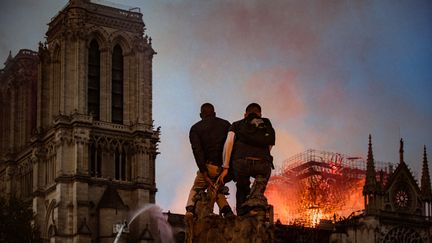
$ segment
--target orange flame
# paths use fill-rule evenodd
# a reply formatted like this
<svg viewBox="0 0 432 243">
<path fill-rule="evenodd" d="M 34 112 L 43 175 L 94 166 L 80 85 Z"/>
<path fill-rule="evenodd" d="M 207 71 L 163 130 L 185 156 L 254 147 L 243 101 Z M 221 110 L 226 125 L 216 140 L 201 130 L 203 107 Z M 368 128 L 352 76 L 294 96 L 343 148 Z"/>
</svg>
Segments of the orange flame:
<svg viewBox="0 0 432 243">
<path fill-rule="evenodd" d="M 362 190 L 364 183 L 364 178 L 348 178 L 344 181 L 338 181 L 314 177 L 307 178 L 296 181 L 283 181 L 283 177 L 272 177 L 265 193 L 269 201 L 274 207 L 274 218 L 285 224 L 298 224 L 310 227 L 316 227 L 322 219 L 331 220 L 335 220 L 339 218 L 347 217 L 354 212 L 363 209 L 363 201 Z"/>
</svg>

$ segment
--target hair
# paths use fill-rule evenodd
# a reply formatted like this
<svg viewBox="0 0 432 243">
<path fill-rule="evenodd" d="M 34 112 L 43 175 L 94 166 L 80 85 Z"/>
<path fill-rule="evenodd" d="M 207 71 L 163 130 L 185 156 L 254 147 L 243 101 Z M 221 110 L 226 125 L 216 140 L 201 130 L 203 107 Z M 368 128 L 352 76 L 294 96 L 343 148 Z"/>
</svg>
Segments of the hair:
<svg viewBox="0 0 432 243">
<path fill-rule="evenodd" d="M 215 116 L 215 112 L 214 107 L 212 104 L 208 103 L 205 103 L 201 105 L 201 112 L 200 114 L 201 118 Z"/>
<path fill-rule="evenodd" d="M 257 113 L 261 113 L 261 106 L 259 104 L 255 103 L 253 103 L 249 104 L 246 108 L 246 114 L 254 113 L 259 114 Z"/>
</svg>

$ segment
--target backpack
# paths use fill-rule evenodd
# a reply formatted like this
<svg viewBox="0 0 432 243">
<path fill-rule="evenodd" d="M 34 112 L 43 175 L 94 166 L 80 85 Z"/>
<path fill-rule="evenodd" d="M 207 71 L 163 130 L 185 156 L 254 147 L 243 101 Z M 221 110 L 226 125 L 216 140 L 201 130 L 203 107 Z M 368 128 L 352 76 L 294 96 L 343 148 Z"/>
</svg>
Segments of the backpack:
<svg viewBox="0 0 432 243">
<path fill-rule="evenodd" d="M 259 147 L 267 147 L 275 144 L 275 132 L 268 118 L 262 118 L 252 113 L 247 117 L 240 121 L 239 127 L 236 135 L 241 142 L 254 146 Z"/>
</svg>

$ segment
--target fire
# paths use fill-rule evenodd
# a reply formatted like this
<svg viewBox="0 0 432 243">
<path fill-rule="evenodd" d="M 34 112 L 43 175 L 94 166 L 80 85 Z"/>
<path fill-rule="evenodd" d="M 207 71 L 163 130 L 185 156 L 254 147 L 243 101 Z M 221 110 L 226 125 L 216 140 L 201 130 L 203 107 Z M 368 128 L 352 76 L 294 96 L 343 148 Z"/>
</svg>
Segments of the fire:
<svg viewBox="0 0 432 243">
<path fill-rule="evenodd" d="M 348 217 L 353 213 L 364 208 L 362 191 L 364 183 L 364 170 L 363 161 L 359 162 L 345 159 L 342 155 L 338 154 L 308 150 L 301 158 L 297 155 L 294 159 L 297 163 L 291 161 L 291 166 L 284 168 L 280 174 L 271 177 L 265 194 L 270 204 L 274 205 L 274 218 L 284 224 L 292 224 L 301 225 L 309 227 L 316 227 L 322 219 L 331 220 L 337 220 L 341 218 Z"/>
<path fill-rule="evenodd" d="M 322 219 L 332 220 L 336 217 L 339 218 L 347 217 L 352 213 L 363 209 L 363 199 L 362 190 L 364 183 L 364 178 L 350 181 L 347 183 L 330 183 L 326 181 L 313 182 L 309 180 L 300 181 L 290 184 L 283 183 L 283 184 L 272 183 L 272 179 L 267 188 L 266 193 L 269 203 L 274 206 L 274 218 L 279 220 L 285 224 L 298 224 L 310 227 L 316 227 Z"/>
</svg>

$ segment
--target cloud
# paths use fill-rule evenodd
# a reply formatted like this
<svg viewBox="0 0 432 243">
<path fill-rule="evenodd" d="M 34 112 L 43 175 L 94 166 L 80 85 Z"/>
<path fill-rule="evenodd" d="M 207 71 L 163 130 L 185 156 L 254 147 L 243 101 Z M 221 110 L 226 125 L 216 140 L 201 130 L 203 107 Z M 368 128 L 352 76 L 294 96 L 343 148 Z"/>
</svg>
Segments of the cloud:
<svg viewBox="0 0 432 243">
<path fill-rule="evenodd" d="M 272 150 L 272 154 L 275 159 L 274 162 L 276 169 L 273 174 L 279 171 L 277 170 L 282 167 L 284 160 L 295 154 L 302 152 L 307 149 L 304 144 L 302 144 L 300 140 L 290 132 L 289 132 L 282 128 L 279 128 L 275 130 L 277 135 L 276 140 L 276 144 Z"/>
<path fill-rule="evenodd" d="M 245 81 L 243 95 L 248 98 L 257 102 L 262 106 L 264 115 L 268 116 L 275 120 L 284 121 L 291 119 L 301 119 L 305 114 L 305 108 L 302 87 L 297 78 L 297 73 L 294 71 L 277 68 L 272 70 L 265 70 L 261 72 L 255 73 L 251 76 L 251 78 Z"/>
<path fill-rule="evenodd" d="M 149 1 L 125 0 L 118 3 L 140 7 L 148 33 L 152 36 L 154 49 L 158 52 L 153 61 L 153 97 L 155 126 L 162 126 L 161 154 L 157 157 L 157 201 L 166 209 L 172 207 L 182 211 L 196 168 L 187 138 L 188 129 L 198 118 L 198 109 L 202 102 L 213 102 L 218 115 L 231 121 L 241 119 L 247 104 L 256 101 L 262 104 L 264 115 L 270 118 L 277 131 L 277 145 L 273 151 L 276 163 L 280 164 L 288 157 L 304 149 L 311 148 L 365 156 L 367 149 L 367 135 L 372 132 L 376 159 L 396 162 L 399 136 L 405 137 L 407 159 L 413 168 L 419 170 L 423 143 L 432 148 L 432 112 L 430 108 L 432 87 L 430 64 L 432 60 L 432 5 L 430 1 L 420 0 L 413 4 L 409 1 L 316 1 L 209 0 L 178 0 Z M 10 49 L 35 48 L 47 29 L 46 24 L 67 1 L 32 0 L 1 1 L 0 28 L 0 57 L 5 60 Z"/>
</svg>

